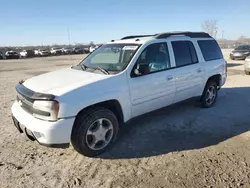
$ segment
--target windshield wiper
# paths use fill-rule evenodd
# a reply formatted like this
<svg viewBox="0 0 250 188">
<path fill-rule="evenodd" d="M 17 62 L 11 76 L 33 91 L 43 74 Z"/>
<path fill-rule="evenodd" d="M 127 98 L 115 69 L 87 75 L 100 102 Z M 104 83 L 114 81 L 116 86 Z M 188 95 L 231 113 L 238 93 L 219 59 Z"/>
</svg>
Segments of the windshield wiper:
<svg viewBox="0 0 250 188">
<path fill-rule="evenodd" d="M 88 68 L 86 65 L 82 64 L 80 64 L 81 69 L 84 71 Z"/>
<path fill-rule="evenodd" d="M 98 66 L 96 67 L 94 67 L 94 69 L 99 70 L 104 73 L 107 74 L 109 74 L 109 72 L 105 69 Z"/>
</svg>

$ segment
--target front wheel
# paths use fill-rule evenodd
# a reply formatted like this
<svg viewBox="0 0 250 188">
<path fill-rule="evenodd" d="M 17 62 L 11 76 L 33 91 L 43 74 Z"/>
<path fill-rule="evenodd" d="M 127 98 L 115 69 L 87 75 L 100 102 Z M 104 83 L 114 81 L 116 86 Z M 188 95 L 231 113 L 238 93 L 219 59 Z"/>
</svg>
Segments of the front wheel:
<svg viewBox="0 0 250 188">
<path fill-rule="evenodd" d="M 201 98 L 202 107 L 206 108 L 210 108 L 211 107 L 215 104 L 217 97 L 218 91 L 218 87 L 215 81 L 211 80 L 206 84 L 206 85 Z"/>
<path fill-rule="evenodd" d="M 118 132 L 119 128 L 119 124 L 117 119 L 114 113 L 107 109 L 99 107 L 95 107 L 97 108 L 90 109 L 79 114 L 76 119 L 73 128 L 71 136 L 71 142 L 75 150 L 81 154 L 89 157 L 93 157 L 99 155 L 107 150 L 112 146 L 116 139 Z"/>
</svg>

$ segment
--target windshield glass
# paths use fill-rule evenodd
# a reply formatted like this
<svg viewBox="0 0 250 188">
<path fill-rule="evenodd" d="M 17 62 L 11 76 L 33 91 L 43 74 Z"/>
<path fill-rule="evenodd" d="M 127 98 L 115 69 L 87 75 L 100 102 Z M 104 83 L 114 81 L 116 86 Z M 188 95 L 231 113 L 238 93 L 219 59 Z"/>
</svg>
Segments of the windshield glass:
<svg viewBox="0 0 250 188">
<path fill-rule="evenodd" d="M 16 55 L 17 53 L 18 52 L 10 51 L 7 53 L 11 55 Z"/>
<path fill-rule="evenodd" d="M 250 46 L 248 45 L 241 45 L 243 46 L 239 46 L 234 50 L 249 50 L 250 48 Z"/>
<path fill-rule="evenodd" d="M 130 61 L 139 47 L 139 45 L 137 44 L 105 44 L 107 45 L 103 45 L 97 49 L 85 59 L 80 63 L 90 68 L 93 68 L 100 67 L 108 71 L 121 71 L 126 68 L 127 65 Z"/>
</svg>

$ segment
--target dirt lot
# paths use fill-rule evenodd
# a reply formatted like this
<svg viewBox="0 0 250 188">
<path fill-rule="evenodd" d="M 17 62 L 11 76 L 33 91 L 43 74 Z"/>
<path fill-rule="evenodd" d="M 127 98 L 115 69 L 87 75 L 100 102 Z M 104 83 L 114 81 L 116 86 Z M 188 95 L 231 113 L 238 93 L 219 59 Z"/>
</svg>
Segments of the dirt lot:
<svg viewBox="0 0 250 188">
<path fill-rule="evenodd" d="M 203 109 L 191 100 L 139 117 L 122 128 L 122 136 L 111 151 L 97 158 L 89 158 L 82 156 L 70 148 L 65 150 L 47 148 L 39 145 L 35 142 L 26 141 L 13 125 L 10 114 L 10 108 L 15 98 L 15 84 L 21 79 L 30 77 L 77 63 L 83 57 L 80 55 L 30 59 L 0 61 L 0 98 L 1 102 L 0 109 L 0 187 L 84 187 L 88 188 L 97 187 L 111 188 L 136 187 L 146 188 L 175 187 L 250 187 L 250 98 L 250 76 L 245 76 L 243 72 L 243 61 L 229 61 L 228 79 L 226 84 L 220 91 L 216 106 L 210 109 Z M 224 53 L 227 58 L 230 50 L 225 50 Z"/>
</svg>

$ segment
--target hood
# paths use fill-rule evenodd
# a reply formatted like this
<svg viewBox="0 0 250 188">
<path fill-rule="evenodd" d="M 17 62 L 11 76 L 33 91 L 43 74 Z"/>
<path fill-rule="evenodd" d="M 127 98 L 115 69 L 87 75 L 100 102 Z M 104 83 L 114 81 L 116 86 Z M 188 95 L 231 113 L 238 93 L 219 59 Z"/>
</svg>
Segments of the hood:
<svg viewBox="0 0 250 188">
<path fill-rule="evenodd" d="M 59 70 L 43 74 L 29 79 L 24 82 L 23 85 L 33 91 L 41 93 L 53 94 L 54 95 L 59 96 L 63 94 L 76 88 L 82 87 L 82 86 L 90 84 L 99 80 L 102 80 L 109 77 L 110 75 L 99 74 L 87 72 L 85 71 L 68 68 L 67 68 Z"/>
</svg>

